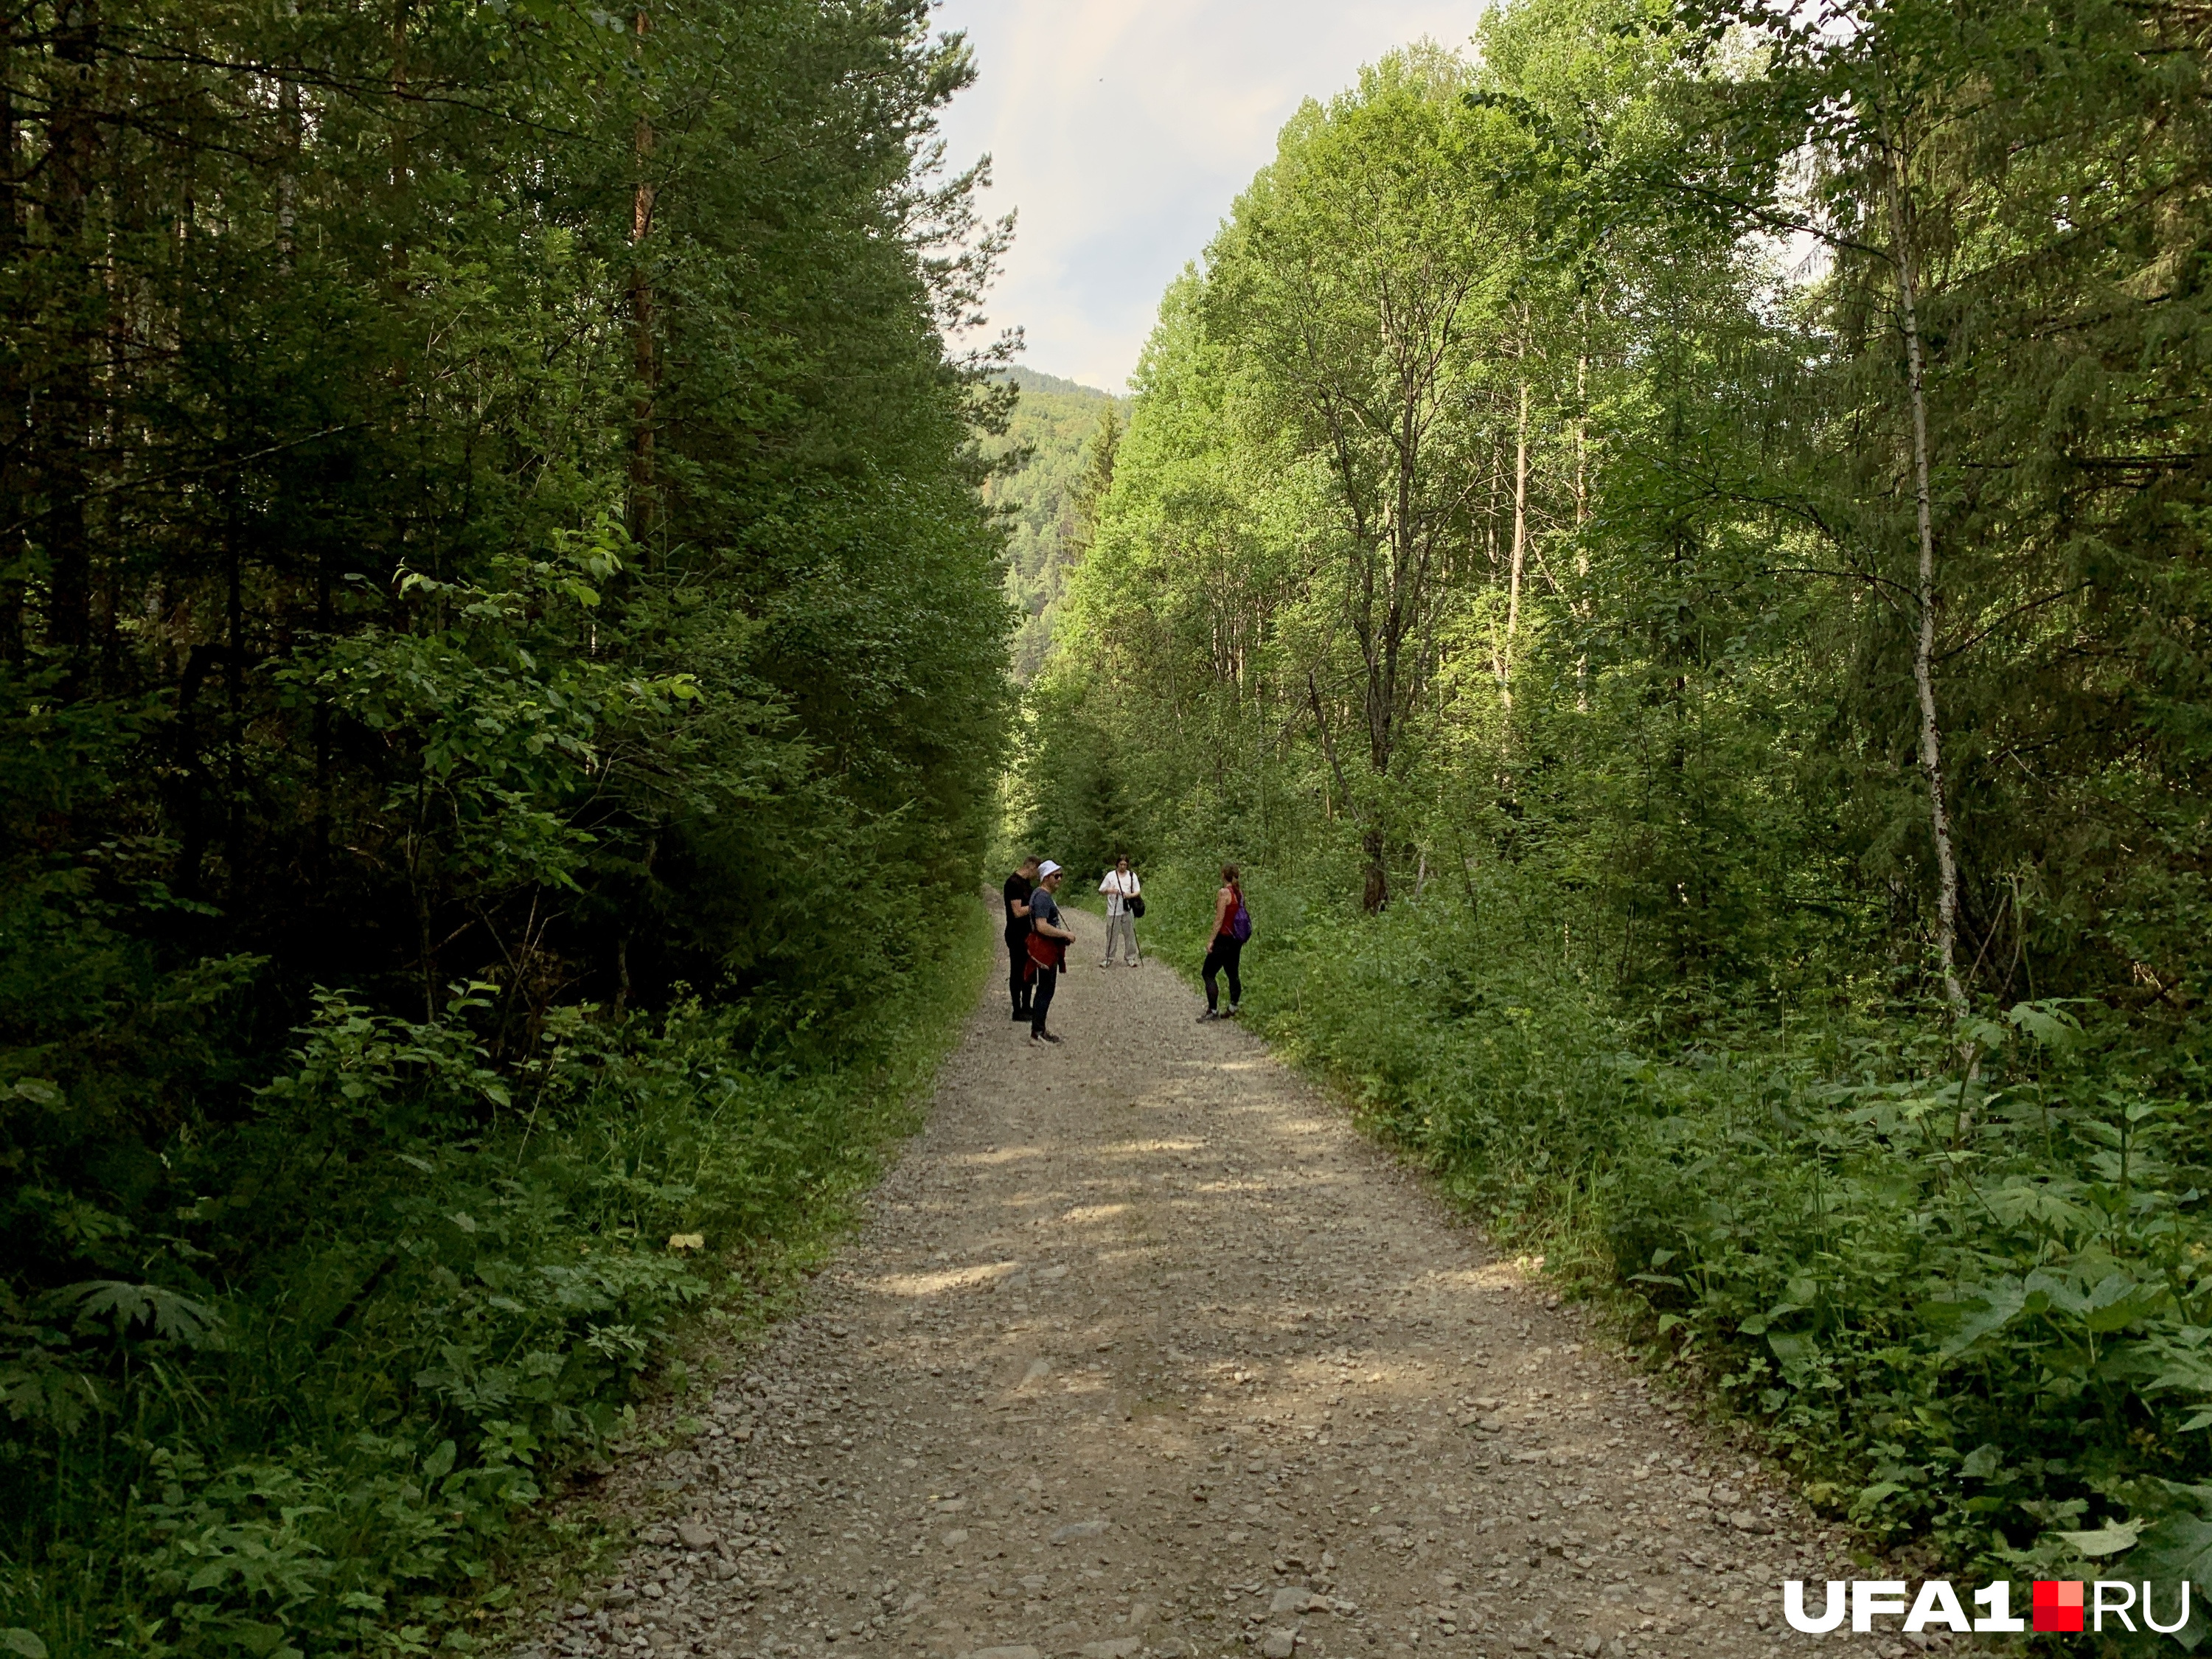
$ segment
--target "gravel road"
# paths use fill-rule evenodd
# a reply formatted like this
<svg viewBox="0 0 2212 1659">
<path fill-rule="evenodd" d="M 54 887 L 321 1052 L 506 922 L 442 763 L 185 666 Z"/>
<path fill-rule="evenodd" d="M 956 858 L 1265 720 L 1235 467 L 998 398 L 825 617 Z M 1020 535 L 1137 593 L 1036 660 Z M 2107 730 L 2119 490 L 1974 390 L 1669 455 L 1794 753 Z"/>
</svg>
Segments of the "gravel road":
<svg viewBox="0 0 2212 1659">
<path fill-rule="evenodd" d="M 870 1201 L 865 1224 L 810 1291 L 805 1307 L 715 1387 L 698 1432 L 617 1470 L 597 1501 L 646 1523 L 617 1579 L 544 1625 L 520 1656 L 688 1653 L 756 1659 L 820 1659 L 855 1648 L 890 1659 L 1182 1659 L 1574 1654 L 1765 1656 L 1807 1650 L 1779 1620 L 1781 1580 L 1850 1576 L 1831 1534 L 1600 1344 L 1522 1266 L 1497 1259 L 1325 1099 L 1232 1024 L 1194 1024 L 1200 1002 L 1165 967 L 1095 968 L 1099 920 L 1073 916 L 1081 935 L 1053 1014 L 1063 1046 L 1033 1048 L 994 985 L 941 1075 L 931 1121 Z M 1902 1639 L 1838 1634 L 1821 1650 L 1905 1654 Z"/>
</svg>

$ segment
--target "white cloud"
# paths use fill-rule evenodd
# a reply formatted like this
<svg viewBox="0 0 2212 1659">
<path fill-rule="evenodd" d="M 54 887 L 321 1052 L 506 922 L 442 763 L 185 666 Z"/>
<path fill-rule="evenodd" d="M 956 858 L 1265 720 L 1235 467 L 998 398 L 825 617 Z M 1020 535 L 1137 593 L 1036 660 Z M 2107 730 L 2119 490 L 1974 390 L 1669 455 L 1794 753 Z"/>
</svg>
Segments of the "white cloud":
<svg viewBox="0 0 2212 1659">
<path fill-rule="evenodd" d="M 993 215 L 1019 210 L 1018 240 L 990 307 L 994 325 L 1024 327 L 1028 366 L 1118 390 L 1133 367 L 1165 284 L 1205 247 L 1237 193 L 1273 155 L 1276 133 L 1305 96 L 1326 97 L 1352 82 L 1361 64 L 1422 36 L 1463 46 L 1482 14 L 1479 1 L 1384 0 L 1351 5 L 1310 0 L 943 0 L 935 15 L 940 30 L 965 30 L 978 55 L 980 82 L 957 100 L 943 123 L 951 164 L 963 167 L 987 150 L 994 156 L 994 186 L 984 205 Z"/>
</svg>

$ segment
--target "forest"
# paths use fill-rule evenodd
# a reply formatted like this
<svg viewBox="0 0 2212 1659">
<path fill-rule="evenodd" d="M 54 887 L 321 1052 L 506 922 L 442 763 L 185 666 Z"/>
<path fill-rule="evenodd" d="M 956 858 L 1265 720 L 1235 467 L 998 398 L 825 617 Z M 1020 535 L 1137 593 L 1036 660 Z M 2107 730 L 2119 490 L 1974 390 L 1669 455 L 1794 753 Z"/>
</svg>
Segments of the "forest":
<svg viewBox="0 0 2212 1659">
<path fill-rule="evenodd" d="M 31 1658 L 465 1652 L 500 1644 L 550 1494 L 588 1485 L 687 1373 L 692 1334 L 756 1321 L 901 1129 L 988 963 L 983 854 L 1012 838 L 1091 872 L 1126 850 L 1146 868 L 1154 941 L 1191 955 L 1221 860 L 1243 863 L 1255 922 L 1244 1015 L 1432 1174 L 1503 1249 L 1538 1257 L 1894 1559 L 2032 1577 L 2189 1577 L 2212 1601 L 2212 15 L 2190 0 L 1504 0 L 1465 47 L 1409 46 L 1297 113 L 1207 250 L 1165 295 L 1128 404 L 1012 368 L 982 304 L 1008 237 L 936 136 L 975 63 L 922 0 L 635 6 L 36 0 L 0 37 L 0 1652 Z"/>
<path fill-rule="evenodd" d="M 1100 491 L 1029 708 L 1023 838 L 1081 867 L 1129 851 L 1147 871 L 1158 945 L 1195 956 L 1222 860 L 1242 861 L 1254 921 L 1245 1013 L 1279 1048 L 1331 1079 L 1491 1232 L 1619 1316 L 1662 1366 L 1736 1417 L 1819 1505 L 1911 1562 L 2047 1578 L 2212 1578 L 2212 1109 L 2208 1085 L 2212 787 L 2212 21 L 2200 6 L 2099 0 L 1511 0 L 1487 12 L 1470 47 L 1408 46 L 1297 113 L 1197 264 L 1166 291 Z"/>
<path fill-rule="evenodd" d="M 0 1653 L 131 1656 L 471 1651 L 497 1639 L 515 1592 L 501 1565 L 544 1496 L 603 1467 L 647 1387 L 682 1389 L 684 1331 L 745 1312 L 864 1176 L 973 999 L 990 939 L 974 900 L 1012 714 L 1002 518 L 981 497 L 1015 397 L 978 306 L 1010 227 L 978 217 L 980 170 L 948 170 L 935 123 L 975 68 L 922 0 L 576 8 L 546 0 L 356 6 L 320 0 L 41 0 L 6 10 L 0 88 Z"/>
<path fill-rule="evenodd" d="M 1015 680 L 1025 685 L 1034 678 L 1049 647 L 1067 574 L 1081 557 L 1091 500 L 1104 485 L 1098 458 L 1110 456 L 1126 411 L 1126 404 L 1090 386 L 1016 366 L 1001 375 L 1019 394 L 1004 433 L 988 441 L 984 453 L 1006 465 L 981 486 L 985 503 L 1005 516 L 1007 535 L 1007 596 L 1021 615 L 1012 652 Z"/>
</svg>

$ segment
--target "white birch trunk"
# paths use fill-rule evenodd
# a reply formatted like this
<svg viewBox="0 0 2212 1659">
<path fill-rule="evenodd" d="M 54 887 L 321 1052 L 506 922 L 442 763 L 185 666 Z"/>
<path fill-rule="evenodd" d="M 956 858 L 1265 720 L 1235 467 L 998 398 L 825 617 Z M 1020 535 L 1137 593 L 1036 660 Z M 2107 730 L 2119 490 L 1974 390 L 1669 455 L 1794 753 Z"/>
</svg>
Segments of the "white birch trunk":
<svg viewBox="0 0 2212 1659">
<path fill-rule="evenodd" d="M 1918 623 L 1912 666 L 1920 716 L 1919 753 L 1929 794 L 1930 824 L 1938 873 L 1936 955 L 1947 1001 L 1954 1018 L 1963 1018 L 1969 1005 L 1955 966 L 1958 870 L 1948 809 L 1934 673 L 1936 594 L 1923 356 L 1917 323 L 1917 277 L 1898 171 L 1898 157 L 1893 148 L 1889 155 L 1889 189 L 1903 329 L 1907 352 L 1918 556 Z"/>
<path fill-rule="evenodd" d="M 1515 467 L 1513 529 L 1509 566 L 1508 605 L 1501 678 L 1504 702 L 1510 708 L 1511 702 L 1511 678 L 1522 586 L 1524 574 L 1527 532 L 1528 434 L 1530 392 L 1525 380 L 1519 387 Z"/>
</svg>

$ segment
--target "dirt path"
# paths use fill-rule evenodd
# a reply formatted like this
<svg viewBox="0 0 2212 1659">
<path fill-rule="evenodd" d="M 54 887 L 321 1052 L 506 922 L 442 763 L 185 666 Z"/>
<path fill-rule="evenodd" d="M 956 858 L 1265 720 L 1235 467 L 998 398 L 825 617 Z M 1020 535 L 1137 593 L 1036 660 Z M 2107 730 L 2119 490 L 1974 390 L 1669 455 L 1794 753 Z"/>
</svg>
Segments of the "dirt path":
<svg viewBox="0 0 2212 1659">
<path fill-rule="evenodd" d="M 684 1653 L 811 1659 L 856 1648 L 891 1659 L 1170 1659 L 1507 1653 L 1767 1656 L 1803 1643 L 1779 1623 L 1779 1581 L 1828 1577 L 1832 1540 L 1606 1352 L 1514 1265 L 1496 1261 L 1325 1102 L 1233 1024 L 1194 1024 L 1198 1000 L 1163 966 L 1095 968 L 1100 922 L 1086 915 L 1054 1015 L 1064 1046 L 1033 1050 L 994 984 L 942 1076 L 933 1121 L 873 1199 L 868 1223 L 747 1373 L 721 1383 L 698 1435 L 615 1476 L 616 1502 L 658 1516 L 613 1587 L 573 1607 L 525 1654 Z M 1905 1653 L 1895 1638 L 1836 1636 L 1823 1649 Z"/>
</svg>

